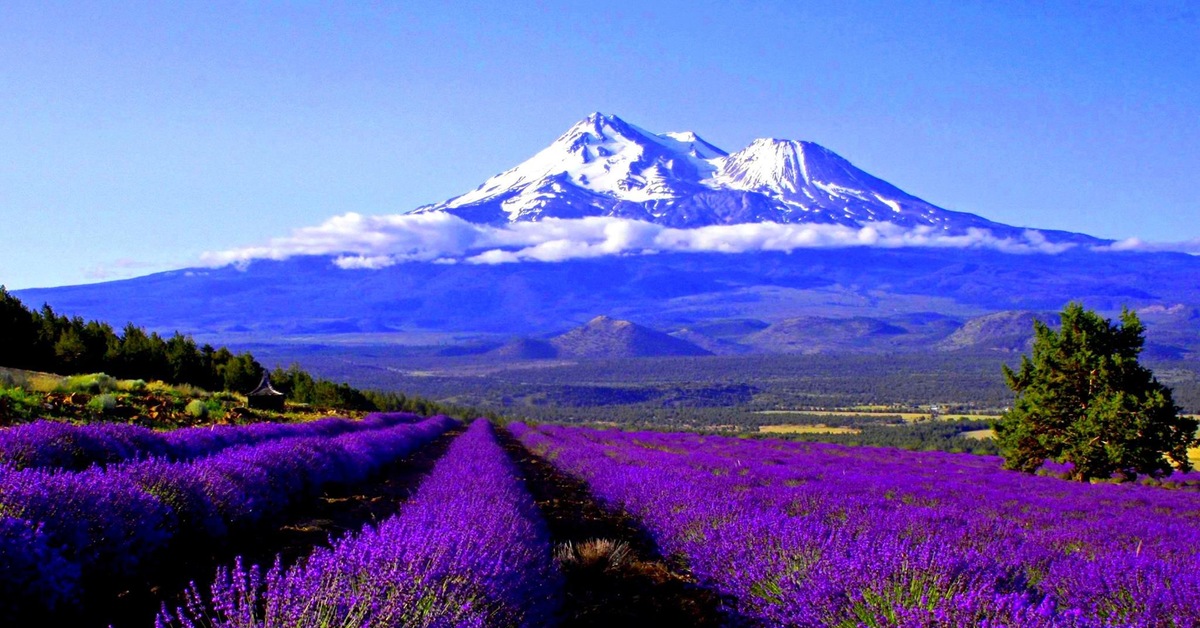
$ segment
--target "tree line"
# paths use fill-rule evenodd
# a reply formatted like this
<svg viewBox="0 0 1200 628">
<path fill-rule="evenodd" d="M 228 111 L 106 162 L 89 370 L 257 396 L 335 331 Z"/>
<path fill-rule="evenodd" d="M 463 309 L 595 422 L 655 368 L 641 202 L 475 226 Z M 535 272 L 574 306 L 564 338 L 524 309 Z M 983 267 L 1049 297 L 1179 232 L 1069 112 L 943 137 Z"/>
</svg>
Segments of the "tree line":
<svg viewBox="0 0 1200 628">
<path fill-rule="evenodd" d="M 166 338 L 130 323 L 118 332 L 108 323 L 57 314 L 48 304 L 34 311 L 0 285 L 0 366 L 66 375 L 103 372 L 121 379 L 159 380 L 173 384 L 186 384 L 210 391 L 250 392 L 259 384 L 265 369 L 250 352 L 234 353 L 225 347 L 215 348 L 209 344 L 198 345 L 192 338 L 176 332 Z M 271 373 L 272 383 L 292 401 L 316 406 L 360 410 L 411 411 L 423 414 L 436 414 L 450 409 L 432 402 L 395 393 L 356 389 L 347 384 L 314 377 L 294 364 L 287 368 L 277 368 Z"/>
</svg>

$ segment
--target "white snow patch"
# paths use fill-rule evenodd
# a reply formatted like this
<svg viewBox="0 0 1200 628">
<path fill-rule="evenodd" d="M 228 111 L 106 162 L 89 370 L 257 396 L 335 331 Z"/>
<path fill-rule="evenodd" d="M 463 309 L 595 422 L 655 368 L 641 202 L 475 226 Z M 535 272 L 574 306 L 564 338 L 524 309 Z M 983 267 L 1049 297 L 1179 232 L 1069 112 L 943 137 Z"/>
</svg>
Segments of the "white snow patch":
<svg viewBox="0 0 1200 628">
<path fill-rule="evenodd" d="M 877 194 L 874 194 L 875 198 L 889 207 L 896 213 L 898 214 L 902 212 L 902 209 L 898 202 L 885 198 Z"/>
</svg>

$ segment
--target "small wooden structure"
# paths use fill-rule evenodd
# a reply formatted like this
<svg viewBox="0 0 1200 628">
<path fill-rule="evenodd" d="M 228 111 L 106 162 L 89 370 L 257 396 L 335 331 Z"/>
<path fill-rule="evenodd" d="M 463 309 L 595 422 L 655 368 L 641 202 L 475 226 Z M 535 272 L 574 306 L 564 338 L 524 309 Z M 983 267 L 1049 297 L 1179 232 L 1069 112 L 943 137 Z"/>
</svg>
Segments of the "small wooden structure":
<svg viewBox="0 0 1200 628">
<path fill-rule="evenodd" d="M 269 376 L 265 371 L 262 380 L 258 387 L 247 394 L 247 404 L 249 408 L 277 411 L 282 412 L 284 408 L 285 395 L 272 387 L 269 380 Z"/>
</svg>

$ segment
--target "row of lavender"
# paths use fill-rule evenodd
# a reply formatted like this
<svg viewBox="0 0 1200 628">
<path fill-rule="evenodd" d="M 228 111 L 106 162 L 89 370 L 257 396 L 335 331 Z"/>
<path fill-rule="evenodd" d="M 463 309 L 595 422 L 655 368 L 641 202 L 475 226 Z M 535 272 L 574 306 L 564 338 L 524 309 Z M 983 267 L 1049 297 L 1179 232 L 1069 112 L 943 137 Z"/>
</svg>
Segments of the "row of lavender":
<svg viewBox="0 0 1200 628">
<path fill-rule="evenodd" d="M 259 423 L 241 426 L 230 425 L 194 427 L 162 432 L 128 424 L 100 423 L 77 425 L 56 421 L 44 420 L 0 430 L 0 465 L 16 468 L 58 468 L 68 470 L 82 470 L 90 466 L 154 457 L 173 460 L 188 460 L 212 454 L 232 446 L 251 444 L 293 436 L 333 436 L 357 430 L 378 427 L 381 422 L 391 424 L 420 420 L 419 416 L 405 413 L 374 413 L 361 422 L 332 417 L 315 421 L 295 424 Z"/>
<path fill-rule="evenodd" d="M 211 456 L 190 461 L 140 460 L 73 472 L 58 470 L 0 468 L 0 617 L 19 617 L 47 611 L 72 611 L 86 592 L 142 575 L 192 547 L 207 547 L 224 541 L 231 530 L 248 528 L 280 515 L 293 503 L 315 494 L 332 483 L 357 483 L 384 465 L 416 450 L 450 428 L 456 422 L 443 416 L 411 424 L 402 416 L 372 418 L 364 429 L 333 436 L 295 436 L 257 444 L 232 447 Z"/>
<path fill-rule="evenodd" d="M 730 610 L 773 625 L 834 626 L 1200 626 L 1200 495 L 1139 486 L 1085 485 L 1000 470 L 998 458 L 710 437 L 514 425 L 511 429 L 525 444 L 588 483 L 603 501 L 638 516 L 665 553 L 684 559 L 701 582 L 736 600 Z"/>
<path fill-rule="evenodd" d="M 551 624 L 561 596 L 561 576 L 554 564 L 547 530 L 515 467 L 498 444 L 491 425 L 479 419 L 455 441 L 409 502 L 392 518 L 344 539 L 331 548 L 321 548 L 288 570 L 277 564 L 263 576 L 258 566 L 244 569 L 240 563 L 231 571 L 222 571 L 207 594 L 194 588 L 187 608 L 160 615 L 157 627 L 268 628 L 310 628 L 336 626 L 539 626 Z"/>
</svg>

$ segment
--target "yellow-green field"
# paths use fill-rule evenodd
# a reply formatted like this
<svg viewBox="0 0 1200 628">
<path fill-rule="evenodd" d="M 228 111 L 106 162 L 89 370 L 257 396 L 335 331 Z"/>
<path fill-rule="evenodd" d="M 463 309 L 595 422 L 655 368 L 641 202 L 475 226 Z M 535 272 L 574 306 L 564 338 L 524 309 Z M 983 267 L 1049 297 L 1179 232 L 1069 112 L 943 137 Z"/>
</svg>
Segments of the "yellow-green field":
<svg viewBox="0 0 1200 628">
<path fill-rule="evenodd" d="M 765 410 L 756 412 L 757 414 L 778 415 L 791 415 L 809 417 L 831 416 L 870 419 L 875 419 L 883 417 L 899 417 L 907 421 L 915 421 L 929 418 L 929 413 L 905 412 L 868 412 L 849 410 Z"/>
<path fill-rule="evenodd" d="M 872 411 L 848 410 L 829 410 L 825 411 L 807 410 L 763 410 L 755 413 L 770 415 L 790 415 L 808 417 L 832 416 L 850 418 L 859 418 L 867 420 L 876 419 L 883 417 L 898 417 L 907 422 L 929 420 L 931 415 L 926 412 Z M 972 420 L 987 420 L 998 419 L 1000 415 L 990 414 L 966 413 L 950 413 L 938 415 L 938 420 L 957 420 L 961 418 Z"/>
<path fill-rule="evenodd" d="M 831 426 L 819 425 L 767 425 L 759 426 L 759 433 L 784 434 L 858 434 L 862 431 L 856 428 Z"/>
<path fill-rule="evenodd" d="M 966 438 L 980 440 L 985 439 L 994 438 L 994 432 L 990 429 L 982 429 L 978 430 L 974 430 L 963 432 L 959 436 Z"/>
</svg>

